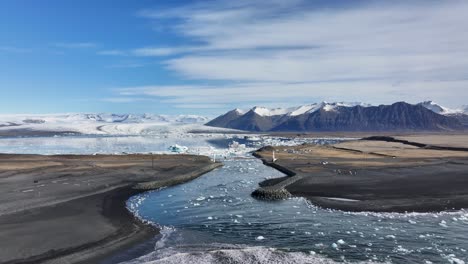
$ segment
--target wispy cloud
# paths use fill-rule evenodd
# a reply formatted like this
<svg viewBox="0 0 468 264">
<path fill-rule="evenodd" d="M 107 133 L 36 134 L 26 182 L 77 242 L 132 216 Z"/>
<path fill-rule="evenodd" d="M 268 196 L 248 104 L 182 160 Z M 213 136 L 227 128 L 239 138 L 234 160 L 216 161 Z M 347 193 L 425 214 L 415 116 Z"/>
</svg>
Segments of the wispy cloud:
<svg viewBox="0 0 468 264">
<path fill-rule="evenodd" d="M 200 107 L 205 104 L 211 105 L 214 103 L 221 106 L 232 105 L 238 105 L 273 104 L 282 105 L 286 104 L 293 105 L 300 103 L 322 101 L 320 100 L 337 101 L 343 100 L 343 93 L 346 93 L 346 100 L 353 101 L 362 101 L 372 103 L 390 103 L 403 100 L 414 103 L 434 98 L 439 98 L 443 100 L 453 100 L 453 94 L 465 94 L 466 86 L 465 81 L 434 81 L 418 82 L 388 83 L 377 80 L 341 82 L 294 83 L 279 82 L 262 83 L 258 82 L 221 85 L 212 85 L 150 86 L 132 87 L 116 89 L 115 93 L 123 97 L 133 96 L 163 98 L 162 102 L 169 103 L 177 107 L 181 105 L 200 105 Z M 439 87 L 451 87 L 451 94 Z"/>
<path fill-rule="evenodd" d="M 184 51 L 184 49 L 182 48 L 178 48 L 158 47 L 145 47 L 143 48 L 135 49 L 131 51 L 131 54 L 138 56 L 151 57 L 166 56 L 176 54 Z"/>
<path fill-rule="evenodd" d="M 358 100 L 380 103 L 401 100 L 434 99 L 449 105 L 463 104 L 468 96 L 468 79 L 465 74 L 468 70 L 468 16 L 468 3 L 464 1 L 394 2 L 370 2 L 352 6 L 319 6 L 306 0 L 284 1 L 215 1 L 203 2 L 174 9 L 153 11 L 149 10 L 142 11 L 140 15 L 157 22 L 169 19 L 176 22 L 170 30 L 198 45 L 177 48 L 155 47 L 134 50 L 132 54 L 140 56 L 179 56 L 163 58 L 164 65 L 171 71 L 186 79 L 199 80 L 204 83 L 219 82 L 223 85 L 129 88 L 124 91 L 149 96 L 158 96 L 176 104 L 209 103 L 242 103 L 273 100 L 278 102 L 288 100 L 293 104 L 305 98 L 317 99 Z"/>
<path fill-rule="evenodd" d="M 226 107 L 224 104 L 214 104 L 204 103 L 202 104 L 178 104 L 173 107 L 177 108 L 194 109 L 222 109 Z"/>
<path fill-rule="evenodd" d="M 90 42 L 60 42 L 56 43 L 54 43 L 51 45 L 58 48 L 75 49 L 83 49 L 96 48 L 98 45 L 96 43 Z"/>
<path fill-rule="evenodd" d="M 132 103 L 142 101 L 150 101 L 153 99 L 148 98 L 130 97 L 111 97 L 107 98 L 104 98 L 100 101 L 115 103 Z"/>
<path fill-rule="evenodd" d="M 97 52 L 98 55 L 109 56 L 126 56 L 129 54 L 126 51 L 114 49 L 112 50 L 102 50 Z"/>
<path fill-rule="evenodd" d="M 117 49 L 107 50 L 102 50 L 97 52 L 98 55 L 109 56 L 125 56 L 148 57 L 161 57 L 168 56 L 185 52 L 189 50 L 189 48 L 161 47 L 141 47 L 143 48 L 138 48 L 130 50 L 121 50 Z"/>
</svg>

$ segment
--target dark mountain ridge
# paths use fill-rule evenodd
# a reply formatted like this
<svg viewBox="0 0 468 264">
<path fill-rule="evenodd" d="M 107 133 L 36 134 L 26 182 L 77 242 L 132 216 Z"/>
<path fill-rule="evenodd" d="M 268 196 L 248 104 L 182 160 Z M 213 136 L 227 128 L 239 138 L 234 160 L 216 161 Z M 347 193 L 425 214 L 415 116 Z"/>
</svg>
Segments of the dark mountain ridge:
<svg viewBox="0 0 468 264">
<path fill-rule="evenodd" d="M 235 114 L 231 111 L 207 123 L 208 126 L 231 128 L 249 131 L 262 132 L 274 131 L 277 132 L 301 132 L 324 131 L 418 131 L 459 130 L 463 129 L 463 125 L 455 117 L 440 115 L 420 105 L 414 105 L 403 102 L 398 102 L 391 105 L 367 106 L 358 105 L 352 106 L 343 106 L 339 105 L 332 108 L 324 106 L 313 111 L 297 115 L 282 114 L 278 115 L 267 115 L 256 112 L 254 108 L 244 114 L 237 110 Z"/>
</svg>

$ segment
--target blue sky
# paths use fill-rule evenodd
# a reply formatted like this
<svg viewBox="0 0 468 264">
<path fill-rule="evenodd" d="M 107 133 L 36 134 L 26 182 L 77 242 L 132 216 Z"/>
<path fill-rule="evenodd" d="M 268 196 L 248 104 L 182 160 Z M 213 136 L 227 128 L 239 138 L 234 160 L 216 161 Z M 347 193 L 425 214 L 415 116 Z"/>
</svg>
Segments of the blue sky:
<svg viewBox="0 0 468 264">
<path fill-rule="evenodd" d="M 425 100 L 433 100 L 450 107 L 468 104 L 468 3 L 464 1 L 365 1 L 307 1 L 303 0 L 237 1 L 140 1 L 5 0 L 0 2 L 0 113 L 126 112 L 139 113 L 145 112 L 171 114 L 217 114 L 236 107 L 245 108 L 255 105 L 272 106 L 289 106 L 322 101 L 360 101 L 376 104 L 405 100 L 414 103 Z"/>
</svg>

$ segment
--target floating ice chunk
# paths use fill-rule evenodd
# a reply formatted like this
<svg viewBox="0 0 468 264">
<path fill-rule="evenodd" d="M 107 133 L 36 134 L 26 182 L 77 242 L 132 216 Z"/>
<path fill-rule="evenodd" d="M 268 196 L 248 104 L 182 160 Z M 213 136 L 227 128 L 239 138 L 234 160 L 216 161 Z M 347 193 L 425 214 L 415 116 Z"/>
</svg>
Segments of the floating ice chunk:
<svg viewBox="0 0 468 264">
<path fill-rule="evenodd" d="M 408 254 L 414 251 L 410 250 L 409 250 L 400 245 L 399 244 L 396 250 L 396 252 L 399 252 L 404 254 Z"/>
<path fill-rule="evenodd" d="M 445 220 L 442 220 L 439 224 L 439 226 L 441 226 L 445 228 L 447 227 L 447 224 Z"/>
<path fill-rule="evenodd" d="M 454 257 L 452 258 L 451 259 L 451 263 L 456 264 L 465 264 L 465 261 L 462 260 Z"/>
<path fill-rule="evenodd" d="M 258 241 L 264 240 L 266 238 L 262 236 L 257 236 L 256 239 Z"/>
<path fill-rule="evenodd" d="M 389 239 L 393 239 L 397 238 L 393 235 L 388 235 L 386 236 L 385 237 L 385 238 Z"/>
<path fill-rule="evenodd" d="M 331 247 L 332 245 L 332 248 L 337 249 L 338 249 L 338 245 L 336 243 L 332 243 Z"/>
<path fill-rule="evenodd" d="M 196 199 L 198 201 L 202 201 L 206 199 L 205 197 L 201 196 Z"/>
<path fill-rule="evenodd" d="M 347 243 L 343 240 L 341 239 L 340 239 L 336 242 L 340 245 L 343 245 Z"/>
<path fill-rule="evenodd" d="M 209 220 L 213 220 L 213 217 L 210 216 L 206 218 Z"/>
<path fill-rule="evenodd" d="M 244 216 L 240 215 L 236 215 L 237 218 L 242 218 Z"/>
<path fill-rule="evenodd" d="M 416 224 L 416 221 L 412 220 L 408 220 L 409 223 L 412 224 Z"/>
<path fill-rule="evenodd" d="M 308 252 L 312 255 L 315 255 L 317 253 L 314 251 L 310 251 Z"/>
<path fill-rule="evenodd" d="M 445 256 L 443 254 L 443 258 L 444 257 L 450 262 L 448 263 L 455 264 L 465 264 L 465 261 L 462 260 L 457 258 L 456 257 L 454 254 L 450 254 Z"/>
<path fill-rule="evenodd" d="M 198 203 L 194 203 L 193 206 L 200 206 L 200 204 Z"/>
</svg>

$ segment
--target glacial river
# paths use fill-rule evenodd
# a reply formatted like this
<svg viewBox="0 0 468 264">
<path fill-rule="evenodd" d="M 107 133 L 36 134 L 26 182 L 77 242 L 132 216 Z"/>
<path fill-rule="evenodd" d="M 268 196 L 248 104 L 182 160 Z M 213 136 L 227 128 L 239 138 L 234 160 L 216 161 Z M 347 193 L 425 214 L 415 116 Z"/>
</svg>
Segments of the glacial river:
<svg viewBox="0 0 468 264">
<path fill-rule="evenodd" d="M 462 263 L 467 260 L 468 240 L 466 236 L 468 229 L 468 212 L 464 211 L 434 214 L 395 214 L 351 213 L 317 208 L 301 198 L 270 202 L 256 200 L 249 195 L 257 187 L 259 182 L 267 178 L 283 176 L 280 172 L 265 166 L 258 160 L 253 158 L 225 160 L 222 167 L 186 184 L 144 194 L 134 197 L 128 201 L 128 207 L 140 217 L 162 227 L 162 235 L 153 252 L 128 263 L 321 263 L 333 260 L 354 262 L 367 261 L 399 263 Z"/>
<path fill-rule="evenodd" d="M 265 166 L 258 160 L 247 154 L 240 158 L 229 157 L 223 161 L 224 166 L 185 184 L 146 193 L 131 198 L 127 204 L 128 208 L 143 220 L 153 223 L 162 229 L 158 239 L 149 242 L 151 251 L 141 256 L 132 251 L 122 252 L 121 256 L 133 256 L 133 260 L 124 262 L 133 264 L 146 263 L 303 263 L 366 262 L 411 263 L 468 263 L 468 211 L 423 214 L 369 213 L 353 213 L 317 208 L 300 197 L 281 201 L 259 201 L 249 196 L 263 179 L 284 176 L 280 172 Z M 91 153 L 96 151 L 112 153 L 121 151 L 142 152 L 165 148 L 169 143 L 167 139 L 141 138 L 67 138 L 15 139 L 0 139 L 0 152 L 53 153 Z M 219 139 L 212 147 L 222 148 L 231 139 Z M 193 138 L 188 144 L 194 147 Z M 120 259 L 117 255 L 114 262 Z"/>
</svg>

